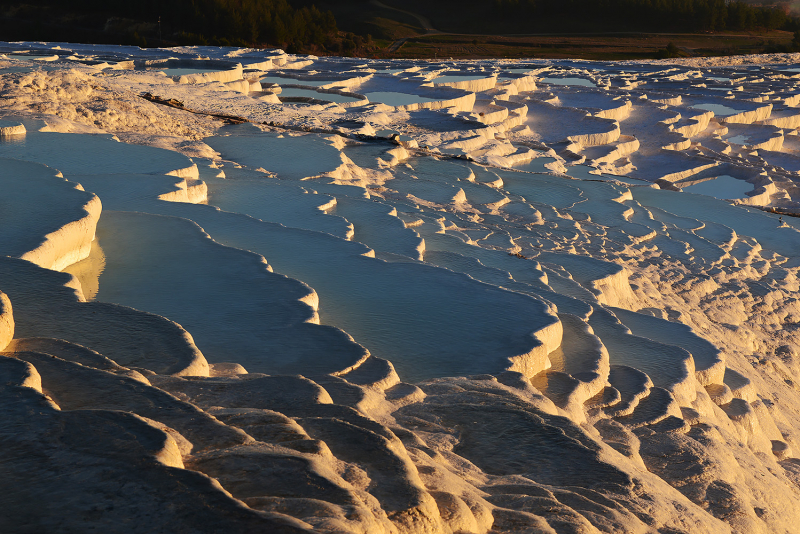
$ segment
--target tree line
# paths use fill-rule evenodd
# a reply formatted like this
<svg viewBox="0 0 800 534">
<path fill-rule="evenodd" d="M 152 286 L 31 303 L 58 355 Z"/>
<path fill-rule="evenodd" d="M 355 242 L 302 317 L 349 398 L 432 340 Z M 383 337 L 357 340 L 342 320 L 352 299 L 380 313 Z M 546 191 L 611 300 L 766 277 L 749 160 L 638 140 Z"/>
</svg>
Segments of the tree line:
<svg viewBox="0 0 800 534">
<path fill-rule="evenodd" d="M 113 42 L 143 45 L 202 44 L 247 46 L 272 45 L 295 49 L 320 48 L 337 40 L 337 26 L 333 13 L 321 11 L 314 6 L 293 7 L 287 0 L 72 0 L 0 0 L 0 29 L 4 40 L 32 39 L 53 40 L 68 40 L 80 42 Z"/>
</svg>

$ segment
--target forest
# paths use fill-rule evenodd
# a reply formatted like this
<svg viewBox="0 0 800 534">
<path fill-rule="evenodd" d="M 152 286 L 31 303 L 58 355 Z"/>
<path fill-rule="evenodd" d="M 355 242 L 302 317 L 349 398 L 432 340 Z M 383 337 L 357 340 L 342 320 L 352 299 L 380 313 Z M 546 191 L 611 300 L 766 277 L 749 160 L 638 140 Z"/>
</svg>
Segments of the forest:
<svg viewBox="0 0 800 534">
<path fill-rule="evenodd" d="M 1 0 L 0 5 L 0 40 L 36 40 L 133 44 L 144 46 L 192 45 L 279 46 L 298 50 L 313 46 L 322 47 L 336 38 L 337 28 L 334 16 L 311 5 L 294 7 L 285 0 L 73 0 L 66 2 L 59 0 Z"/>
<path fill-rule="evenodd" d="M 36 40 L 127 44 L 146 46 L 195 45 L 276 46 L 290 51 L 320 54 L 363 55 L 376 52 L 376 46 L 368 32 L 381 32 L 369 23 L 376 18 L 399 17 L 408 28 L 408 15 L 378 7 L 366 0 L 71 0 L 0 0 L 0 40 Z M 713 0 L 436 0 L 383 0 L 384 4 L 427 16 L 438 30 L 450 33 L 492 35 L 551 33 L 678 32 L 763 31 L 778 29 L 796 31 L 800 26 L 783 5 L 759 6 L 739 1 Z M 395 37 L 375 35 L 390 40 Z"/>
</svg>

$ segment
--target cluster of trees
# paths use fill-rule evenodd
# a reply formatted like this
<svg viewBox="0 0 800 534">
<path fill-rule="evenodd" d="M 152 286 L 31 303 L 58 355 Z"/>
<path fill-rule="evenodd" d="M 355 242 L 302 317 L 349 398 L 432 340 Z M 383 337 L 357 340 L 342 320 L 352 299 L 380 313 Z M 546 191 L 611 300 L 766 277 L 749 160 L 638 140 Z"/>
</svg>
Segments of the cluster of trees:
<svg viewBox="0 0 800 534">
<path fill-rule="evenodd" d="M 506 33 L 647 31 L 667 31 L 682 32 L 736 30 L 777 29 L 786 27 L 793 20 L 781 6 L 759 6 L 739 1 L 711 0 L 439 0 L 434 3 L 427 0 L 387 0 L 391 5 L 428 15 L 438 29 L 455 32 Z"/>
<path fill-rule="evenodd" d="M 0 0 L 0 26 L 4 31 L 3 39 L 53 39 L 52 34 L 67 35 L 72 41 L 102 42 L 115 39 L 121 43 L 141 44 L 203 44 L 249 46 L 276 45 L 297 50 L 324 47 L 325 43 L 337 40 L 337 26 L 334 17 L 329 11 L 323 12 L 312 5 L 295 8 L 284 0 L 71 0 Z M 110 20 L 114 20 L 114 31 L 109 31 L 107 27 Z"/>
<path fill-rule="evenodd" d="M 169 12 L 161 16 L 170 27 L 183 31 L 183 41 L 191 40 L 191 34 L 197 35 L 200 41 L 216 38 L 220 39 L 235 40 L 237 45 L 243 42 L 249 44 L 277 44 L 299 48 L 311 45 L 323 45 L 327 37 L 337 31 L 336 22 L 331 12 L 323 13 L 314 6 L 295 9 L 285 0 L 180 0 L 169 3 Z M 201 41 L 190 44 L 203 44 Z"/>
</svg>

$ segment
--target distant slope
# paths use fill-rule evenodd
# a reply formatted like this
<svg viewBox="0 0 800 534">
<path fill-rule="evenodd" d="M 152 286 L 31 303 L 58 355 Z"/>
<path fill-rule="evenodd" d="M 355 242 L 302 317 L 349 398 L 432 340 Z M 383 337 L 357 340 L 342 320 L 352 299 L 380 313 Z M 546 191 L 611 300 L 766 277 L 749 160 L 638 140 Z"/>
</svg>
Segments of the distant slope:
<svg viewBox="0 0 800 534">
<path fill-rule="evenodd" d="M 370 35 L 375 38 L 391 40 L 419 35 L 426 33 L 425 29 L 417 17 L 402 12 L 384 3 L 367 0 L 290 0 L 292 5 L 298 8 L 315 6 L 322 11 L 330 11 L 335 18 L 338 26 L 342 30 L 364 36 Z"/>
</svg>

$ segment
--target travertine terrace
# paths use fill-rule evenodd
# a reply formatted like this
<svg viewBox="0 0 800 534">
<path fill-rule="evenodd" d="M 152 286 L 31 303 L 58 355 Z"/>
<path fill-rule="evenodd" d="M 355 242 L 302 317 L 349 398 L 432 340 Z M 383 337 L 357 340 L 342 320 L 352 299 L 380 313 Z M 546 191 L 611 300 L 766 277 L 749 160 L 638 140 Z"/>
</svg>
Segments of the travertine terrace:
<svg viewBox="0 0 800 534">
<path fill-rule="evenodd" d="M 197 47 L 164 49 L 35 43 L 0 43 L 0 407 L 0 530 L 4 532 L 576 533 L 795 533 L 800 526 L 800 221 L 800 57 L 782 55 L 633 63 L 546 61 L 410 62 L 295 56 L 272 50 Z"/>
</svg>

